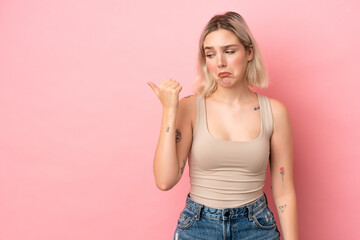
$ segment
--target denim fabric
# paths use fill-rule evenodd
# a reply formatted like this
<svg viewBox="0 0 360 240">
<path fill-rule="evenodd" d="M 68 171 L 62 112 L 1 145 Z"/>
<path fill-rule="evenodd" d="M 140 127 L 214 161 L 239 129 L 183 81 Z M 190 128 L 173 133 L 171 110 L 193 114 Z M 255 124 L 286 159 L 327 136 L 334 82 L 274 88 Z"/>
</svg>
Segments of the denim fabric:
<svg viewBox="0 0 360 240">
<path fill-rule="evenodd" d="M 267 240 L 280 239 L 280 234 L 277 228 L 276 222 L 272 213 L 268 206 L 268 205 L 265 193 L 259 198 L 245 206 L 239 208 L 217 209 L 204 206 L 195 202 L 190 199 L 189 194 L 186 200 L 186 204 L 184 209 L 180 215 L 174 236 L 174 240 L 251 240 Z"/>
</svg>

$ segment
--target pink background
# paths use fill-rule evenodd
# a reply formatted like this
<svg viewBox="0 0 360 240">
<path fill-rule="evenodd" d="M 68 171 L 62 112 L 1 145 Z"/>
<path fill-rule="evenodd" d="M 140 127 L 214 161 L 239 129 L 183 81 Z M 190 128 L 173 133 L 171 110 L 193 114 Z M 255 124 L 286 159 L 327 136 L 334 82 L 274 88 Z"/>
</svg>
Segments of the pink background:
<svg viewBox="0 0 360 240">
<path fill-rule="evenodd" d="M 276 0 L 268 1 L 207 1 L 125 1 L 105 0 L 19 1 L 2 0 L 0 6 L 0 240 L 25 240 L 171 239 L 189 187 L 188 168 L 180 183 L 170 192 L 162 192 L 156 189 L 153 178 L 152 162 L 160 125 L 161 105 L 145 82 L 150 80 L 158 83 L 170 76 L 183 84 L 182 96 L 192 94 L 192 85 L 196 77 L 196 55 L 198 38 L 202 29 L 211 16 L 229 10 L 237 11 L 244 16 L 260 46 L 269 71 L 271 83 L 269 88 L 259 92 L 285 102 L 291 115 L 295 150 L 294 173 L 298 202 L 300 239 L 360 239 L 359 216 L 360 179 L 359 128 L 360 119 L 359 94 L 360 87 L 359 44 L 360 3 L 356 0 L 338 1 L 305 0 L 301 1 Z M 265 189 L 271 201 L 271 208 L 275 211 L 268 183 Z"/>
</svg>

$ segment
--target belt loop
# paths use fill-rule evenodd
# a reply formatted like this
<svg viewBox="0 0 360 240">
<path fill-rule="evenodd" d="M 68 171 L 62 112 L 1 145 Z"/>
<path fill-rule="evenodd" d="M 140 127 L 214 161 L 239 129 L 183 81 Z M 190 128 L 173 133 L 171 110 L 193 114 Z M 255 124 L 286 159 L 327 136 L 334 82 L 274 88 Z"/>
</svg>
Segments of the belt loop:
<svg viewBox="0 0 360 240">
<path fill-rule="evenodd" d="M 198 208 L 198 209 L 197 213 L 195 217 L 197 221 L 200 220 L 201 211 L 203 207 L 204 206 L 200 204 Z"/>
<path fill-rule="evenodd" d="M 253 219 L 253 210 L 251 204 L 247 205 L 246 205 L 248 209 L 248 217 L 249 221 L 252 221 Z"/>
</svg>

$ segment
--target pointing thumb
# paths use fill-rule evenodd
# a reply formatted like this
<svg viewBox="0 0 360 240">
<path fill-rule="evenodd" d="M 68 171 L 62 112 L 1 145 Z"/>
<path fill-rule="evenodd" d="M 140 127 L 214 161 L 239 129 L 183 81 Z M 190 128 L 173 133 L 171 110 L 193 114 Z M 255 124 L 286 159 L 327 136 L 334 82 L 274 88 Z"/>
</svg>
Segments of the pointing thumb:
<svg viewBox="0 0 360 240">
<path fill-rule="evenodd" d="M 158 95 L 158 91 L 159 91 L 158 87 L 153 83 L 149 81 L 147 83 L 152 89 L 155 93 L 157 95 Z"/>
</svg>

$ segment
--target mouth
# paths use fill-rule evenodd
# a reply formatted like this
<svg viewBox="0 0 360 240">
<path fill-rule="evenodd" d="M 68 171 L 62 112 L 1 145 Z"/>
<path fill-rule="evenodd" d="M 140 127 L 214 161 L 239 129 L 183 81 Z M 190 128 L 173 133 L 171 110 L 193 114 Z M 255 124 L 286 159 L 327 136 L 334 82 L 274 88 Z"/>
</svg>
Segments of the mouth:
<svg viewBox="0 0 360 240">
<path fill-rule="evenodd" d="M 219 78 L 223 78 L 227 77 L 231 75 L 231 73 L 227 72 L 220 72 L 218 75 Z"/>
</svg>

